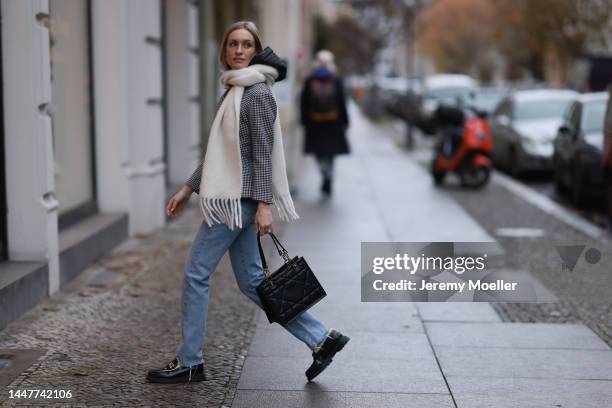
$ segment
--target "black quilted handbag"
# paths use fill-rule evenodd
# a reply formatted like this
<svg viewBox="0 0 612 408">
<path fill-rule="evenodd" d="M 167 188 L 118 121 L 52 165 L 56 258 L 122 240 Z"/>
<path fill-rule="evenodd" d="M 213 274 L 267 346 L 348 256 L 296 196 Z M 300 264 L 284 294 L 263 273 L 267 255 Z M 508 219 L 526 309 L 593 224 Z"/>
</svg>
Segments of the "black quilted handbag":
<svg viewBox="0 0 612 408">
<path fill-rule="evenodd" d="M 290 259 L 287 251 L 278 240 L 274 234 L 269 233 L 279 254 L 284 259 L 284 264 L 277 270 L 270 274 L 262 247 L 259 232 L 257 239 L 265 278 L 256 289 L 267 317 L 270 323 L 276 322 L 284 326 L 300 315 L 326 296 L 326 293 L 303 257 L 296 257 Z"/>
</svg>

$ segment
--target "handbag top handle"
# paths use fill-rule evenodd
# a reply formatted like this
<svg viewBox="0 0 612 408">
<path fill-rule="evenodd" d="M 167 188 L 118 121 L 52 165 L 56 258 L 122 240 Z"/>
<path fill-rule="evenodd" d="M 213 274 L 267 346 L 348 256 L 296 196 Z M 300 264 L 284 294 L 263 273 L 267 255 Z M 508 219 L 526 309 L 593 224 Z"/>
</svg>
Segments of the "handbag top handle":
<svg viewBox="0 0 612 408">
<path fill-rule="evenodd" d="M 279 254 L 287 264 L 290 260 L 290 259 L 287 251 L 277 238 L 273 233 L 269 233 L 270 236 Z M 266 277 L 269 275 L 269 270 L 261 243 L 260 234 L 258 231 L 257 235 L 257 239 L 259 252 L 262 263 L 263 270 Z"/>
</svg>

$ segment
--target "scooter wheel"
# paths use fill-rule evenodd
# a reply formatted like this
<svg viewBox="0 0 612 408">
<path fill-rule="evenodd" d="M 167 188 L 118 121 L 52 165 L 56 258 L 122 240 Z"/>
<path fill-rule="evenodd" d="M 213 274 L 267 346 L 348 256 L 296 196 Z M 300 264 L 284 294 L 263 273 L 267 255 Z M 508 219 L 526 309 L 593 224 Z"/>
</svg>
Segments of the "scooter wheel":
<svg viewBox="0 0 612 408">
<path fill-rule="evenodd" d="M 488 180 L 490 176 L 490 168 L 485 166 L 470 166 L 463 169 L 460 173 L 460 179 L 462 187 L 471 188 L 479 188 L 483 186 Z"/>
</svg>

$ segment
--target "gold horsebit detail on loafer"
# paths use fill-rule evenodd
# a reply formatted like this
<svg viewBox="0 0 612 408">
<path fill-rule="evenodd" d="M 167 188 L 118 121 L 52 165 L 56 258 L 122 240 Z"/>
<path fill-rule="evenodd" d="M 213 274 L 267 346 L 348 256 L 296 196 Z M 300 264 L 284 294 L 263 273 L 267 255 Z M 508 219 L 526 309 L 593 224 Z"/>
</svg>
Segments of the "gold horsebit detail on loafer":
<svg viewBox="0 0 612 408">
<path fill-rule="evenodd" d="M 179 366 L 179 362 L 176 358 L 170 362 L 167 366 L 166 369 L 169 370 L 173 370 Z"/>
</svg>

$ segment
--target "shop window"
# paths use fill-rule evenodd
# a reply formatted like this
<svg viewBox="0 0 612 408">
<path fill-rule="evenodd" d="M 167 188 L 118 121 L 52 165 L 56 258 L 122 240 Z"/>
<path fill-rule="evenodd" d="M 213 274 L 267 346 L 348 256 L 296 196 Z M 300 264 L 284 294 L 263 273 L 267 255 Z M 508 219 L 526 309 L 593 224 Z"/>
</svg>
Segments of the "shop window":
<svg viewBox="0 0 612 408">
<path fill-rule="evenodd" d="M 92 83 L 90 29 L 90 1 L 49 0 L 50 18 L 49 22 L 50 38 L 52 102 L 50 108 L 53 126 L 53 138 L 55 173 L 55 191 L 59 206 L 59 223 L 62 228 L 96 212 L 95 193 L 92 92 Z"/>
</svg>

